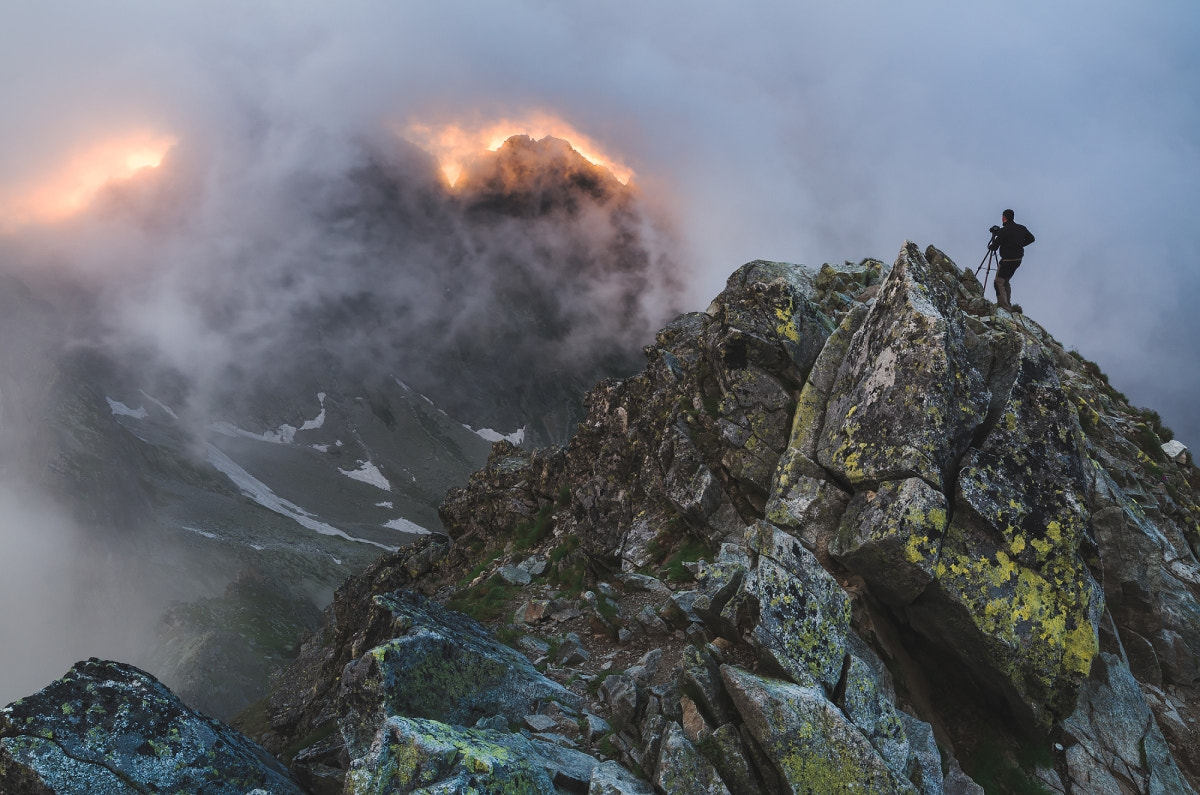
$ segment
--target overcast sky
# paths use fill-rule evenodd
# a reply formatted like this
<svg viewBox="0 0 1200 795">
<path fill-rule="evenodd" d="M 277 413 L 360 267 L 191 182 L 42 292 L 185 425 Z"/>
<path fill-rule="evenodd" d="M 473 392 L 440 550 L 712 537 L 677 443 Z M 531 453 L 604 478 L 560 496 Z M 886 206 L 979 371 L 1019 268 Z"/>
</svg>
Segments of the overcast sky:
<svg viewBox="0 0 1200 795">
<path fill-rule="evenodd" d="M 979 3 L 846 0 L 826 3 L 586 2 L 394 2 L 390 0 L 107 2 L 7 3 L 0 18 L 0 212 L 0 234 L 29 235 L 30 197 L 105 141 L 172 142 L 205 154 L 211 180 L 232 180 L 253 169 L 256 180 L 283 179 L 301 163 L 312 172 L 341 169 L 349 141 L 414 124 L 479 126 L 500 119 L 556 115 L 634 172 L 634 181 L 676 224 L 693 308 L 702 309 L 739 264 L 759 257 L 812 264 L 871 256 L 892 261 L 905 239 L 936 245 L 963 266 L 977 266 L 999 212 L 1010 206 L 1038 238 L 1012 283 L 1014 299 L 1069 347 L 1096 361 L 1135 403 L 1156 407 L 1185 443 L 1200 445 L 1200 313 L 1193 308 L 1200 277 L 1200 84 L 1200 6 L 1193 0 Z M 222 228 L 235 236 L 241 210 Z"/>
</svg>

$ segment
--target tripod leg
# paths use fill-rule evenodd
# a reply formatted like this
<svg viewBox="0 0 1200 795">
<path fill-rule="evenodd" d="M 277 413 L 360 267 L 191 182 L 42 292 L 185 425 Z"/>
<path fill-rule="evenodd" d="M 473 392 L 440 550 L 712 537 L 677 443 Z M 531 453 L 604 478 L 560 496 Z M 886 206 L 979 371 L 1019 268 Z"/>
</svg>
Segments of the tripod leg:
<svg viewBox="0 0 1200 795">
<path fill-rule="evenodd" d="M 978 271 L 986 266 L 985 277 L 982 284 L 984 291 L 986 291 L 987 282 L 993 265 L 996 261 L 997 254 L 989 249 L 985 256 L 975 271 L 976 278 L 978 275 Z"/>
</svg>

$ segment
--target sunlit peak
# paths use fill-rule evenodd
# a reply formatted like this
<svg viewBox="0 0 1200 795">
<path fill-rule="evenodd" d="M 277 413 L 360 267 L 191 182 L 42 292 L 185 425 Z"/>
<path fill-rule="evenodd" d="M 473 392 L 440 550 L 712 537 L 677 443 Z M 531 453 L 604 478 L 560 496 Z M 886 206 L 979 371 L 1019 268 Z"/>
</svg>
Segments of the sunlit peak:
<svg viewBox="0 0 1200 795">
<path fill-rule="evenodd" d="M 456 123 L 449 123 L 439 126 L 416 123 L 410 124 L 399 131 L 403 137 L 424 149 L 436 158 L 450 185 L 455 185 L 465 165 L 482 151 L 496 151 L 511 137 L 524 134 L 536 140 L 550 136 L 568 141 L 573 149 L 590 162 L 607 169 L 623 184 L 627 184 L 633 174 L 631 169 L 607 153 L 594 141 L 561 119 L 540 111 L 518 119 L 508 118 L 469 126 Z"/>
<path fill-rule="evenodd" d="M 19 185 L 0 186 L 0 203 L 6 228 L 61 220 L 80 211 L 90 203 L 100 189 L 110 182 L 127 179 L 143 169 L 158 167 L 169 150 L 177 141 L 174 137 L 153 133 L 142 132 L 84 145 L 67 154 L 42 177 Z"/>
</svg>

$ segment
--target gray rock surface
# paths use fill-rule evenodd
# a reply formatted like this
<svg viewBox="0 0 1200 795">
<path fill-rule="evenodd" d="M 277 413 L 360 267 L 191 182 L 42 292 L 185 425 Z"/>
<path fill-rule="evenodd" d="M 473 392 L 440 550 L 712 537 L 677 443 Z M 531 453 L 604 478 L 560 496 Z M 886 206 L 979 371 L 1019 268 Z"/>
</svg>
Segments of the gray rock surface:
<svg viewBox="0 0 1200 795">
<path fill-rule="evenodd" d="M 713 764 L 696 750 L 677 724 L 670 724 L 662 740 L 654 783 L 660 791 L 685 795 L 729 795 L 729 791 Z"/>
<path fill-rule="evenodd" d="M 827 698 L 820 687 L 795 685 L 789 682 L 764 678 L 735 667 L 723 666 L 722 673 L 729 692 L 752 735 L 769 755 L 779 774 L 794 792 L 828 792 L 851 791 L 860 787 L 865 792 L 917 793 L 912 784 L 895 776 L 869 742 Z"/>
<path fill-rule="evenodd" d="M 583 754 L 559 748 L 549 743 L 506 732 L 462 728 L 424 719 L 391 716 L 379 729 L 379 735 L 361 757 L 356 757 L 345 779 L 344 795 L 364 795 L 383 792 L 507 792 L 552 795 L 589 786 L 598 762 Z"/>
<path fill-rule="evenodd" d="M 496 641 L 481 625 L 465 616 L 448 610 L 416 593 L 400 591 L 375 597 L 377 603 L 393 615 L 394 636 L 347 666 L 341 678 L 339 698 L 341 730 L 352 759 L 365 754 L 379 732 L 379 725 L 393 716 L 433 719 L 444 723 L 469 726 L 481 717 L 500 715 L 516 725 L 542 701 L 555 700 L 574 710 L 580 706 L 579 697 L 542 675 L 521 653 Z"/>
<path fill-rule="evenodd" d="M 187 707 L 152 676 L 128 665 L 92 659 L 80 663 L 41 691 L 0 710 L 0 790 L 8 795 L 131 795 L 149 792 L 186 792 L 201 795 L 242 795 L 255 789 L 281 795 L 302 795 L 302 790 L 274 757 L 240 733 Z"/>
</svg>

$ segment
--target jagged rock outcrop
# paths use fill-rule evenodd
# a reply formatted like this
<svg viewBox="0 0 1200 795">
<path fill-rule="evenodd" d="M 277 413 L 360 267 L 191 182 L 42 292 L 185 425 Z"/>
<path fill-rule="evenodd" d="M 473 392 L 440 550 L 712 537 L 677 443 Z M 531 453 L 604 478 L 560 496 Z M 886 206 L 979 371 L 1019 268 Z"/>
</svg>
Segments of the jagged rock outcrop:
<svg viewBox="0 0 1200 795">
<path fill-rule="evenodd" d="M 562 533 L 577 525 L 584 554 L 603 559 L 619 558 L 627 571 L 648 563 L 647 545 L 667 526 L 680 522 L 710 543 L 738 530 L 762 511 L 778 456 L 786 449 L 797 391 L 831 330 L 830 322 L 804 296 L 814 288 L 806 274 L 776 263 L 755 262 L 741 268 L 706 313 L 686 313 L 664 328 L 646 351 L 649 362 L 644 372 L 624 380 L 603 382 L 584 399 L 589 414 L 564 452 L 535 453 L 532 457 L 497 446 L 487 468 L 474 476 L 472 486 L 449 496 L 443 507 L 443 520 L 452 533 L 483 537 L 510 526 L 505 520 L 532 521 L 541 507 L 558 499 L 561 484 L 569 489 L 570 502 L 554 518 Z M 476 521 L 481 511 L 493 514 L 499 509 L 508 513 L 497 522 Z M 495 490 L 505 491 L 502 501 L 487 497 Z"/>
<path fill-rule="evenodd" d="M 684 315 L 661 332 L 642 375 L 598 387 L 588 398 L 589 416 L 568 447 L 530 455 L 497 448 L 487 468 L 443 505 L 444 524 L 459 538 L 501 540 L 514 521 L 540 525 L 538 543 L 561 573 L 582 567 L 591 581 L 662 562 L 661 548 L 681 550 L 691 537 L 704 543 L 693 592 L 677 592 L 661 612 L 691 641 L 722 639 L 763 675 L 822 698 L 872 751 L 872 763 L 857 762 L 866 782 L 875 763 L 894 778 L 879 791 L 966 791 L 958 765 L 931 764 L 930 739 L 974 769 L 986 743 L 965 727 L 966 715 L 992 721 L 1009 749 L 1034 741 L 1055 750 L 1027 774 L 1059 791 L 1083 791 L 1101 775 L 1079 760 L 1126 760 L 1113 744 L 1157 749 L 1160 735 L 1172 750 L 1149 753 L 1116 776 L 1129 791 L 1147 792 L 1161 780 L 1186 788 L 1192 749 L 1197 614 L 1195 470 L 1163 454 L 1156 431 L 1080 357 L 1070 354 L 1028 318 L 992 310 L 975 278 L 938 251 L 906 244 L 890 270 L 872 261 L 813 272 L 762 261 L 741 268 L 705 315 Z M 739 777 L 710 738 L 737 729 L 753 779 L 768 789 L 790 786 L 779 746 L 769 751 L 731 701 L 711 658 L 683 664 L 683 678 L 710 756 L 727 783 Z M 1171 729 L 1152 729 L 1140 718 L 1116 722 L 1130 728 L 1120 743 L 1095 727 L 1096 693 L 1114 692 L 1113 671 L 1141 676 L 1141 705 L 1105 697 L 1105 709 L 1155 718 Z M 645 752 L 628 743 L 623 759 L 646 770 Z M 945 683 L 923 668 L 933 660 L 945 668 Z M 901 672 L 902 687 L 892 690 L 892 671 Z"/>
<path fill-rule="evenodd" d="M 578 706 L 578 697 L 536 671 L 525 655 L 498 642 L 476 622 L 412 592 L 398 591 L 374 597 L 375 603 L 392 614 L 392 636 L 343 669 L 339 690 L 340 713 L 353 726 L 369 726 L 395 716 L 437 719 L 458 725 L 471 725 L 483 718 L 501 717 L 511 725 L 519 724 L 523 716 L 532 714 L 542 701 L 554 701 L 573 712 Z"/>
<path fill-rule="evenodd" d="M 301 795 L 303 791 L 275 759 L 240 733 L 187 707 L 156 679 L 132 666 L 92 659 L 78 664 L 45 689 L 0 710 L 0 790 L 8 795 L 118 795 L 152 792 L 184 792 L 211 795 L 243 795 L 248 792 Z"/>
<path fill-rule="evenodd" d="M 812 418 L 819 429 L 815 456 L 822 467 L 856 489 L 884 481 L 919 477 L 943 492 L 968 445 L 986 417 L 989 397 L 985 377 L 971 360 L 973 350 L 963 315 L 955 309 L 954 296 L 928 275 L 929 266 L 914 244 L 904 247 L 886 282 L 853 335 L 829 391 L 823 418 Z"/>
<path fill-rule="evenodd" d="M 496 791 L 623 793 L 909 793 L 958 795 L 997 791 L 1192 793 L 1199 777 L 1200 657 L 1200 471 L 1161 450 L 1167 430 L 1112 389 L 1093 365 L 1068 352 L 1030 319 L 992 309 L 975 278 L 938 251 L 907 244 L 891 268 L 873 260 L 819 270 L 755 261 L 738 270 L 707 312 L 681 316 L 659 333 L 640 375 L 601 383 L 586 399 L 589 415 L 567 446 L 533 452 L 497 442 L 485 468 L 448 496 L 440 514 L 453 540 L 430 538 L 382 559 L 338 590 L 324 625 L 276 680 L 271 698 L 240 724 L 288 763 L 297 781 L 313 793 Z"/>
</svg>

